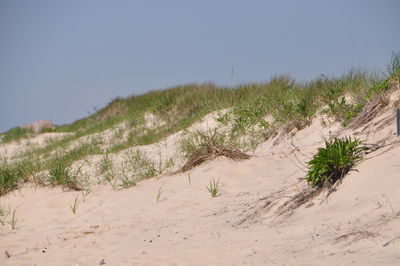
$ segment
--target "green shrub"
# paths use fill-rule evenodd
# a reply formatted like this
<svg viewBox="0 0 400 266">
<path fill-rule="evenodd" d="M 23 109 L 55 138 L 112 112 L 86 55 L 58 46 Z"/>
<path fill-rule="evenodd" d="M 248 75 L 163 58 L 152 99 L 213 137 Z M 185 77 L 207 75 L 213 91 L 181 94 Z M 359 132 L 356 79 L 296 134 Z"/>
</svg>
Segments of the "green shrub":
<svg viewBox="0 0 400 266">
<path fill-rule="evenodd" d="M 309 168 L 306 178 L 306 180 L 311 186 L 320 188 L 326 185 L 333 185 L 338 180 L 344 177 L 350 170 L 362 157 L 361 152 L 366 149 L 361 146 L 362 142 L 356 139 L 352 140 L 350 136 L 343 138 L 335 138 L 330 141 L 325 141 L 325 148 L 319 148 L 317 153 L 313 156 L 312 160 L 308 162 Z"/>
</svg>

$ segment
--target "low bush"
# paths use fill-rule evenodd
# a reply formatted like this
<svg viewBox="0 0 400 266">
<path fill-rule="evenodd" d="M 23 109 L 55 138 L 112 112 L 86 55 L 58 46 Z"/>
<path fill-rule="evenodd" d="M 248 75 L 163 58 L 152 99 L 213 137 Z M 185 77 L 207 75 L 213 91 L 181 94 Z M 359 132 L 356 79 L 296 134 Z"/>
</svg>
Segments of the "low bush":
<svg viewBox="0 0 400 266">
<path fill-rule="evenodd" d="M 362 153 L 366 148 L 362 147 L 362 142 L 356 139 L 352 139 L 351 137 L 347 137 L 343 138 L 335 138 L 330 141 L 325 141 L 325 148 L 319 148 L 318 151 L 308 163 L 309 169 L 305 180 L 313 187 L 321 188 L 325 186 L 332 186 L 337 181 L 344 177 L 362 157 Z"/>
</svg>

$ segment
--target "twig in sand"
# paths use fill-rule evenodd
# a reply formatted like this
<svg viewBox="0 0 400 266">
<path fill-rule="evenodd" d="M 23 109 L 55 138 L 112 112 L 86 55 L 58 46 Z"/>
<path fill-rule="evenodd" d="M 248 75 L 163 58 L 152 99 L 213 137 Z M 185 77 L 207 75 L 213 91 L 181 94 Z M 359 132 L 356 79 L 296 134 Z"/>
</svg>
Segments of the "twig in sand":
<svg viewBox="0 0 400 266">
<path fill-rule="evenodd" d="M 302 166 L 300 166 L 293 160 L 281 150 L 280 151 L 284 156 L 286 158 L 291 162 L 292 162 L 294 166 L 295 166 L 300 170 L 304 172 L 305 172 L 307 171 L 303 168 L 306 168 L 307 170 L 307 166 L 301 162 L 300 163 L 299 159 L 295 156 L 296 161 Z"/>
<path fill-rule="evenodd" d="M 400 239 L 400 236 L 398 236 L 389 241 L 384 244 L 383 243 L 383 247 L 385 247 L 392 243 L 393 242 L 399 239 Z"/>
<path fill-rule="evenodd" d="M 348 239 L 349 237 L 353 237 L 349 244 L 356 241 L 360 240 L 364 238 L 375 237 L 379 234 L 375 233 L 374 233 L 364 230 L 357 230 L 340 236 L 335 239 L 335 243 L 339 242 L 340 241 Z"/>
<path fill-rule="evenodd" d="M 293 140 L 290 141 L 292 142 L 284 141 L 292 147 L 294 151 L 297 151 L 305 157 L 309 159 L 311 159 L 311 157 L 307 155 L 302 152 L 301 152 L 300 148 L 294 145 Z"/>
<path fill-rule="evenodd" d="M 385 194 L 381 195 L 386 198 L 386 199 L 389 204 L 392 211 L 393 217 L 396 217 L 396 214 L 391 203 L 391 202 Z"/>
</svg>

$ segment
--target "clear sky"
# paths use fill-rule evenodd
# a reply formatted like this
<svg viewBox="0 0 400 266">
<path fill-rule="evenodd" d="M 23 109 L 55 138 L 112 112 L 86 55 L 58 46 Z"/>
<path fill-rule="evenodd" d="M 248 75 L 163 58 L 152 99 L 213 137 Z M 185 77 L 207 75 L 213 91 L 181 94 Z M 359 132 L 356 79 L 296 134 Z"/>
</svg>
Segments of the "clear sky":
<svg viewBox="0 0 400 266">
<path fill-rule="evenodd" d="M 136 0 L 34 0 L 0 0 L 0 129 L 4 130 L 40 119 L 51 119 L 57 124 L 69 123 L 86 116 L 96 108 L 101 107 L 117 96 L 126 96 L 185 83 L 213 81 L 218 84 L 228 85 L 252 81 L 265 81 L 275 74 L 289 73 L 298 80 L 306 80 L 322 74 L 337 75 L 353 67 L 383 71 L 393 51 L 400 51 L 400 1 L 396 0 L 241 0 Z M 232 81 L 230 74 L 234 68 Z"/>
</svg>

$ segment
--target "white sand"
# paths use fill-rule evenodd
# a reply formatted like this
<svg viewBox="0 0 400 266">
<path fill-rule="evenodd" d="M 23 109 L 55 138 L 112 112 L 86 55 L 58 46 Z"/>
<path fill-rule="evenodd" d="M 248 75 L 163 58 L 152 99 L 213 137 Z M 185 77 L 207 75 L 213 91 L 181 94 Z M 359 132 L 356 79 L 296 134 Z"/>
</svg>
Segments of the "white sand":
<svg viewBox="0 0 400 266">
<path fill-rule="evenodd" d="M 2 206 L 16 208 L 17 230 L 11 230 L 10 225 L 0 226 L 0 265 L 98 265 L 103 259 L 106 265 L 350 265 L 400 265 L 400 146 L 395 144 L 382 148 L 368 155 L 343 181 L 336 191 L 327 198 L 322 195 L 312 201 L 313 205 L 303 205 L 291 215 L 277 216 L 282 204 L 304 186 L 305 169 L 303 165 L 329 135 L 349 135 L 351 131 L 342 131 L 336 123 L 324 129 L 317 118 L 312 125 L 291 137 L 282 138 L 278 144 L 272 139 L 263 144 L 250 160 L 238 162 L 223 157 L 190 170 L 191 185 L 187 173 L 162 176 L 141 182 L 137 186 L 119 191 L 113 191 L 109 185 L 93 186 L 92 191 L 84 200 L 80 192 L 64 192 L 56 188 L 35 188 L 29 185 L 0 199 Z M 393 135 L 395 126 L 394 119 L 380 130 L 357 130 L 359 137 L 373 143 L 386 139 L 386 143 L 395 143 L 399 139 Z M 218 179 L 222 185 L 220 197 L 212 198 L 205 187 L 211 179 Z M 392 106 L 388 106 L 381 115 L 368 124 L 376 128 L 386 119 L 394 115 Z M 69 208 L 79 194 L 79 204 L 75 216 Z M 160 186 L 165 186 L 159 201 L 155 202 Z M 262 199 L 271 194 L 276 197 Z M 8 259 L 5 250 L 11 255 Z"/>
</svg>

